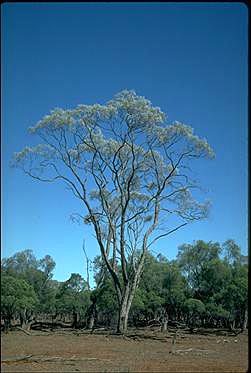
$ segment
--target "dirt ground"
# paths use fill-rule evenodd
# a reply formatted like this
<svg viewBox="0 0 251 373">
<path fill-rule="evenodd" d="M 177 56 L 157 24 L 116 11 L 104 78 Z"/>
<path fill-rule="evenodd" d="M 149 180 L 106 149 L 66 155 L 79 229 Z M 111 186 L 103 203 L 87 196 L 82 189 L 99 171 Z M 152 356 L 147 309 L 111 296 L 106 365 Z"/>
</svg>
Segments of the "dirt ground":
<svg viewBox="0 0 251 373">
<path fill-rule="evenodd" d="M 76 334 L 71 333 L 67 334 L 58 331 L 54 333 L 32 332 L 32 335 L 27 335 L 20 331 L 14 331 L 7 334 L 2 333 L 2 372 L 133 372 L 231 372 L 235 373 L 246 372 L 248 367 L 248 337 L 246 332 L 236 336 L 207 334 L 191 334 L 179 332 L 174 345 L 174 332 L 158 333 L 152 331 L 147 333 L 138 331 L 129 333 L 128 337 L 105 334 Z M 27 359 L 17 362 L 12 361 L 18 357 Z"/>
</svg>

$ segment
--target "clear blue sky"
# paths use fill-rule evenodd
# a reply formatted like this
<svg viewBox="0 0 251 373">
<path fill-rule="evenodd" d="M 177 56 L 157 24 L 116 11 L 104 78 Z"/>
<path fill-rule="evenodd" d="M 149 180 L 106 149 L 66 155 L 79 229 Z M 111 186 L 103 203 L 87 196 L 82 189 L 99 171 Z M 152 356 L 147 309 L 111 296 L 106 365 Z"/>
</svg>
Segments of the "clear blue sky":
<svg viewBox="0 0 251 373">
<path fill-rule="evenodd" d="M 146 97 L 168 114 L 170 121 L 177 120 L 193 126 L 199 136 L 206 137 L 216 153 L 216 160 L 198 163 L 195 170 L 201 184 L 209 190 L 205 197 L 211 199 L 212 207 L 209 219 L 184 228 L 160 242 L 155 249 L 174 259 L 179 245 L 199 239 L 222 242 L 231 237 L 241 246 L 243 254 L 247 253 L 247 45 L 248 11 L 241 3 L 158 3 L 132 4 L 38 3 L 9 3 L 2 6 L 2 91 L 3 95 L 2 140 L 2 256 L 9 256 L 20 250 L 32 249 L 39 258 L 49 253 L 56 262 L 55 279 L 66 280 L 72 272 L 85 273 L 84 261 L 81 247 L 85 235 L 86 247 L 91 258 L 99 252 L 89 229 L 69 222 L 70 213 L 78 211 L 78 203 L 61 184 L 42 184 L 27 177 L 18 170 L 8 168 L 12 154 L 35 140 L 25 131 L 55 107 L 71 108 L 81 103 L 91 104 L 98 102 L 103 103 L 122 89 L 135 89 L 137 93 Z"/>
</svg>

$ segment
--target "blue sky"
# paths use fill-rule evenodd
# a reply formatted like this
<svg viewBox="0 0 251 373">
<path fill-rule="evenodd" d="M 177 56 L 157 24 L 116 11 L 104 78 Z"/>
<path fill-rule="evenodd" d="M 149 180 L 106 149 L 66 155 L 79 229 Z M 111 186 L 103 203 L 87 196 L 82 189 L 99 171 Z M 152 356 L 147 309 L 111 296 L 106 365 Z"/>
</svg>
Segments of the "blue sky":
<svg viewBox="0 0 251 373">
<path fill-rule="evenodd" d="M 2 256 L 9 256 L 20 250 L 32 249 L 38 258 L 48 254 L 56 260 L 55 279 L 66 280 L 73 271 L 85 275 L 82 241 L 84 236 L 88 253 L 92 259 L 98 252 L 98 247 L 89 229 L 70 222 L 69 215 L 79 210 L 78 203 L 61 184 L 42 184 L 28 178 L 18 170 L 8 168 L 12 153 L 35 141 L 25 130 L 33 125 L 54 107 L 70 108 L 82 103 L 89 104 L 105 102 L 122 89 L 135 89 L 137 93 L 146 97 L 166 112 L 170 121 L 177 120 L 191 125 L 199 136 L 206 137 L 216 153 L 216 160 L 197 163 L 194 172 L 208 192 L 205 196 L 213 201 L 209 220 L 190 225 L 159 242 L 155 249 L 171 259 L 175 257 L 179 245 L 199 239 L 222 242 L 231 237 L 241 246 L 243 254 L 247 254 L 247 125 L 248 121 L 247 104 L 247 36 L 248 14 L 247 9 L 242 3 L 127 3 L 88 3 L 10 3 L 2 5 L 2 91 L 3 95 L 2 132 Z"/>
</svg>

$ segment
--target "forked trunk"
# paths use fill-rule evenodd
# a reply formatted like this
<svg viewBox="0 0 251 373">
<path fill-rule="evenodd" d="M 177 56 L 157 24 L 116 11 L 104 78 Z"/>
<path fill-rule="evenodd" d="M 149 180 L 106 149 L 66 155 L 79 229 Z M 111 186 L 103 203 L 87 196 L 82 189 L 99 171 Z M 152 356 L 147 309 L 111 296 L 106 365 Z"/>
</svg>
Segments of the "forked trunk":
<svg viewBox="0 0 251 373">
<path fill-rule="evenodd" d="M 140 263 L 136 271 L 133 279 L 131 283 L 129 281 L 126 285 L 123 296 L 121 302 L 119 302 L 119 315 L 118 319 L 117 332 L 119 333 L 123 333 L 127 331 L 128 317 L 131 306 L 135 293 L 136 289 L 137 289 L 142 272 L 143 265 L 144 263 L 145 255 L 142 255 Z"/>
<path fill-rule="evenodd" d="M 20 320 L 21 328 L 28 331 L 30 330 L 32 322 L 33 322 L 33 318 L 32 315 L 28 315 L 27 311 L 25 309 L 23 313 L 20 313 Z"/>
<path fill-rule="evenodd" d="M 167 331 L 168 321 L 168 317 L 167 315 L 163 317 L 161 324 L 161 330 L 162 332 L 166 332 Z"/>
</svg>

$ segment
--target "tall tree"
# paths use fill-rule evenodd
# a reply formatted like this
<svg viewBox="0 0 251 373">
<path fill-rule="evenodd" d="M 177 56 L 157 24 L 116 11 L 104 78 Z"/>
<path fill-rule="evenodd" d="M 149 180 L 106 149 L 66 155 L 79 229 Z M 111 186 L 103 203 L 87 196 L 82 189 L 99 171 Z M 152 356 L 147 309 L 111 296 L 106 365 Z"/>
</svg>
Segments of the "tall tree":
<svg viewBox="0 0 251 373">
<path fill-rule="evenodd" d="M 129 310 L 141 276 L 148 248 L 157 240 L 170 234 L 192 221 L 206 217 L 209 203 L 200 203 L 193 198 L 193 190 L 199 186 L 191 179 L 190 161 L 205 157 L 211 158 L 215 155 L 206 140 L 194 135 L 191 127 L 179 122 L 167 124 L 165 114 L 157 107 L 153 107 L 151 102 L 131 91 L 122 91 L 104 105 L 80 105 L 71 110 L 55 109 L 29 130 L 40 137 L 42 143 L 34 147 L 26 147 L 20 152 L 15 154 L 14 164 L 20 167 L 27 175 L 44 182 L 63 181 L 82 204 L 87 213 L 82 218 L 93 227 L 103 260 L 113 280 L 119 305 L 118 332 L 126 330 Z M 118 276 L 117 267 L 118 261 L 122 270 L 122 278 Z M 135 256 L 136 249 L 140 251 L 140 256 Z"/>
</svg>

